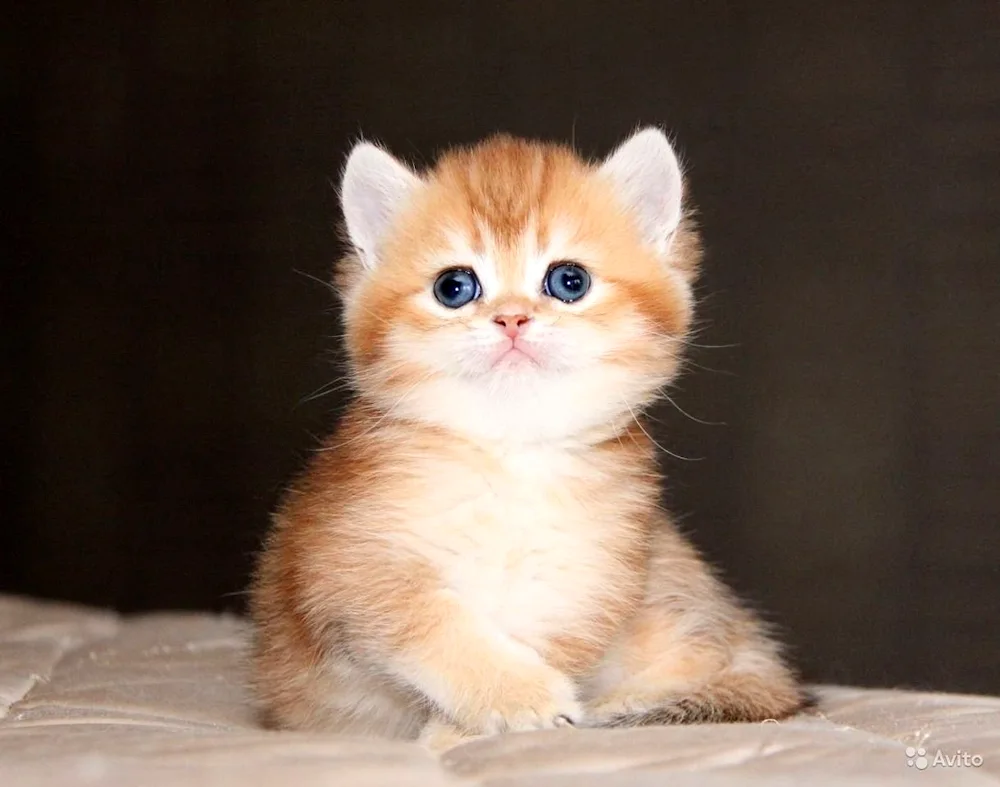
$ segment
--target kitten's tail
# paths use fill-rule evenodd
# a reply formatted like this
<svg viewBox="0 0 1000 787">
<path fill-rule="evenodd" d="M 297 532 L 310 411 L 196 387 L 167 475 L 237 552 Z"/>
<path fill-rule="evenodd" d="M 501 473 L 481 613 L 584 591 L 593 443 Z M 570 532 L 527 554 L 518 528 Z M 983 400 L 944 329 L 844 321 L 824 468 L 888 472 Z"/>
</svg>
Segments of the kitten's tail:
<svg viewBox="0 0 1000 787">
<path fill-rule="evenodd" d="M 791 684 L 780 685 L 757 674 L 740 672 L 729 672 L 722 675 L 699 690 L 662 702 L 651 708 L 616 714 L 595 721 L 592 726 L 612 728 L 684 724 L 753 722 L 776 721 L 816 706 L 818 697 L 813 693 Z"/>
</svg>

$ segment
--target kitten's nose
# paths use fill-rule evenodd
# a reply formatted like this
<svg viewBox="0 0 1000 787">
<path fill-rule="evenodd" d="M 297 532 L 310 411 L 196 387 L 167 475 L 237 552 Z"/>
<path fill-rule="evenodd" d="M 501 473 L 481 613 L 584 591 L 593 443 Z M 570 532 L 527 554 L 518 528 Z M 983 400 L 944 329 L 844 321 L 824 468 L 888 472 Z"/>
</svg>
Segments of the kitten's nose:
<svg viewBox="0 0 1000 787">
<path fill-rule="evenodd" d="M 502 328 L 506 336 L 512 339 L 516 337 L 525 325 L 529 322 L 531 318 L 525 314 L 503 315 L 495 316 L 493 321 Z"/>
</svg>

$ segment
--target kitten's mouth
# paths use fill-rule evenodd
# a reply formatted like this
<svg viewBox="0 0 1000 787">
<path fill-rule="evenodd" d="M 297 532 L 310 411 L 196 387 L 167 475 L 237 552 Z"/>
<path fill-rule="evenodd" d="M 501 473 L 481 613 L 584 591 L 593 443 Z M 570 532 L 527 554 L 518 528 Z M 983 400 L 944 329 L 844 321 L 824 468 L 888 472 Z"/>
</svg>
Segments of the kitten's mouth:
<svg viewBox="0 0 1000 787">
<path fill-rule="evenodd" d="M 540 366 L 540 361 L 532 350 L 522 343 L 512 341 L 509 347 L 502 350 L 497 356 L 491 365 L 492 368 L 509 365 L 517 365 L 526 364 Z"/>
</svg>

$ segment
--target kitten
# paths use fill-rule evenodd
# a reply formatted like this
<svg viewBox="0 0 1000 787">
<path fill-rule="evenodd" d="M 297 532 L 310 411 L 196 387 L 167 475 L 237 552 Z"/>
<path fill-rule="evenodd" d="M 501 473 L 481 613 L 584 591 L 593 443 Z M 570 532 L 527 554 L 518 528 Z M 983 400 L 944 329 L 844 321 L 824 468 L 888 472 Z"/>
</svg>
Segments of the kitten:
<svg viewBox="0 0 1000 787">
<path fill-rule="evenodd" d="M 406 738 L 440 749 L 471 736 L 566 725 L 611 726 L 780 718 L 800 708 L 804 696 L 765 629 L 716 578 L 661 510 L 655 448 L 640 423 L 642 412 L 675 375 L 692 317 L 692 287 L 699 261 L 699 244 L 683 210 L 681 169 L 665 135 L 645 128 L 597 165 L 582 161 L 568 148 L 500 136 L 444 155 L 432 169 L 419 175 L 376 146 L 362 142 L 352 150 L 342 179 L 342 207 L 353 251 L 338 268 L 349 362 L 356 395 L 342 422 L 283 501 L 262 554 L 250 597 L 256 629 L 255 686 L 272 725 Z"/>
</svg>

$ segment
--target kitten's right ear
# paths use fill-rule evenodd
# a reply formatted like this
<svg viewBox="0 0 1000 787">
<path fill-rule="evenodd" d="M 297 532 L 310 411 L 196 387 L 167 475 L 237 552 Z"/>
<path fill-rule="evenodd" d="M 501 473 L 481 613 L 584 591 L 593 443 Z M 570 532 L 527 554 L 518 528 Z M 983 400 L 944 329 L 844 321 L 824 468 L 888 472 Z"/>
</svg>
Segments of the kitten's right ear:
<svg viewBox="0 0 1000 787">
<path fill-rule="evenodd" d="M 379 248 L 392 223 L 422 181 L 416 174 L 386 151 L 368 142 L 359 142 L 351 151 L 344 170 L 341 185 L 341 204 L 349 237 L 366 268 L 371 269 L 377 265 Z"/>
<path fill-rule="evenodd" d="M 637 132 L 615 150 L 601 165 L 601 171 L 611 179 L 624 202 L 636 219 L 646 240 L 661 252 L 665 251 L 682 218 L 683 178 L 679 161 L 667 137 L 658 127 L 648 127 Z"/>
</svg>

